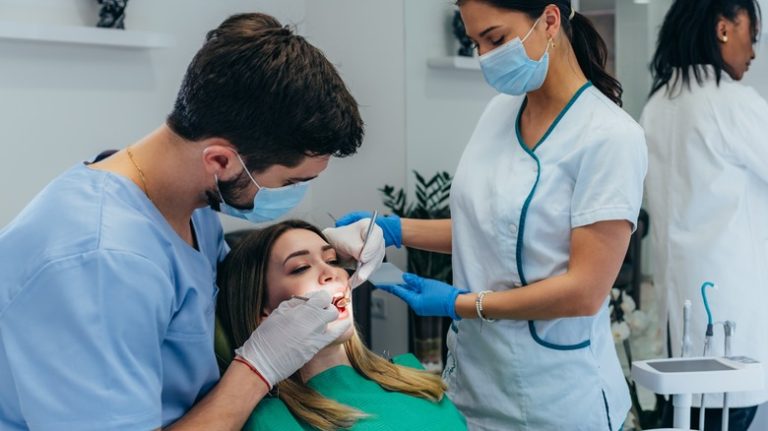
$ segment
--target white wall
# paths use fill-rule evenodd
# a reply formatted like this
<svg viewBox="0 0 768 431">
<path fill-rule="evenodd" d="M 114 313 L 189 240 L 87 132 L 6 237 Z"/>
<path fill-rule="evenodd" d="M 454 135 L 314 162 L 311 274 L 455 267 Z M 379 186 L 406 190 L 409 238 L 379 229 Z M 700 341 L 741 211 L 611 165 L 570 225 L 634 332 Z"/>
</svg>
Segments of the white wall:
<svg viewBox="0 0 768 431">
<path fill-rule="evenodd" d="M 760 42 L 756 48 L 756 58 L 751 67 L 744 80 L 745 83 L 754 87 L 764 98 L 768 99 L 768 25 L 763 24 L 763 31 Z M 760 0 L 764 21 L 768 16 L 768 0 Z"/>
<path fill-rule="evenodd" d="M 170 111 L 183 74 L 194 53 L 202 44 L 205 33 L 233 13 L 260 10 L 273 14 L 284 20 L 302 22 L 304 12 L 304 0 L 231 0 L 224 2 L 180 0 L 131 0 L 128 7 L 126 25 L 129 29 L 168 33 L 175 37 L 176 45 L 170 49 L 132 50 L 73 45 L 21 42 L 0 40 L 0 109 L 3 167 L 0 171 L 1 194 L 0 227 L 6 225 L 41 188 L 62 171 L 104 149 L 121 148 L 132 143 L 162 123 Z M 1 20 L 69 25 L 93 25 L 97 19 L 98 5 L 95 0 L 0 0 Z"/>
<path fill-rule="evenodd" d="M 414 180 L 411 171 L 416 170 L 427 178 L 440 170 L 454 173 L 464 149 L 484 108 L 495 93 L 486 83 L 480 70 L 452 70 L 429 68 L 426 63 L 429 58 L 456 55 L 458 44 L 452 34 L 451 22 L 454 8 L 451 1 L 443 0 L 406 1 L 405 9 L 406 103 L 406 130 L 408 179 L 409 189 L 412 189 Z"/>
<path fill-rule="evenodd" d="M 632 1 L 618 0 L 616 6 L 616 66 L 617 78 L 622 84 L 624 91 L 623 100 L 625 109 L 637 120 L 646 101 L 651 82 L 650 73 L 648 67 L 653 50 L 648 20 L 648 4 L 636 4 Z"/>
</svg>

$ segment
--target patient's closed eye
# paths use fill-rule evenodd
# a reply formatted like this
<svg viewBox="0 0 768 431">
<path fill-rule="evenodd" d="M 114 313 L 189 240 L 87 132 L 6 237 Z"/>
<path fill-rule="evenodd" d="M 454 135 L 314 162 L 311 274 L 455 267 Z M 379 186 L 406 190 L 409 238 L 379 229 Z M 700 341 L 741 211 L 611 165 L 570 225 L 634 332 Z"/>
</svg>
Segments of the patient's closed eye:
<svg viewBox="0 0 768 431">
<path fill-rule="evenodd" d="M 294 269 L 289 272 L 290 275 L 296 275 L 304 273 L 306 271 L 311 268 L 311 265 L 306 264 L 308 265 L 302 265 Z M 335 257 L 332 258 L 325 261 L 328 265 L 339 267 L 341 266 L 341 264 L 339 260 Z"/>
<path fill-rule="evenodd" d="M 296 268 L 290 271 L 289 274 L 293 275 L 297 275 L 302 273 L 309 269 L 311 267 L 308 265 L 303 265 L 301 266 Z"/>
</svg>

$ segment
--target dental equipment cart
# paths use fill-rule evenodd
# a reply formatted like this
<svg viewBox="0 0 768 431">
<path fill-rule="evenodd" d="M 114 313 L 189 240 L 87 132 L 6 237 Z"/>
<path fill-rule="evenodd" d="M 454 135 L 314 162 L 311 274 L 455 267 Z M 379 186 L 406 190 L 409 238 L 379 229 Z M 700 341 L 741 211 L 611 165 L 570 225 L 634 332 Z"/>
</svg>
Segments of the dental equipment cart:
<svg viewBox="0 0 768 431">
<path fill-rule="evenodd" d="M 690 412 L 693 394 L 726 393 L 730 392 L 760 390 L 764 388 L 764 372 L 762 363 L 747 357 L 685 357 L 681 358 L 659 359 L 632 362 L 631 374 L 636 383 L 658 394 L 673 396 L 674 416 L 674 429 L 690 429 Z"/>
</svg>

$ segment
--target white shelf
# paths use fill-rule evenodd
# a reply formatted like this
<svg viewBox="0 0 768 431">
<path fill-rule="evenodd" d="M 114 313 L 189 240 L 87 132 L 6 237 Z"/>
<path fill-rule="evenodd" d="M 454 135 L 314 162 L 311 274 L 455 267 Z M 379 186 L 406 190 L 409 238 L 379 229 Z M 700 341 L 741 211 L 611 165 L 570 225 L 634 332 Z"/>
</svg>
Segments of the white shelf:
<svg viewBox="0 0 768 431">
<path fill-rule="evenodd" d="M 595 10 L 580 11 L 581 14 L 587 17 L 608 17 L 617 15 L 615 9 L 597 9 Z"/>
<path fill-rule="evenodd" d="M 165 34 L 126 30 L 108 29 L 94 27 L 74 26 L 60 26 L 4 21 L 0 21 L 0 40 L 10 40 L 75 44 L 115 47 L 135 49 L 141 49 L 164 48 L 173 46 L 175 42 L 172 36 Z"/>
<path fill-rule="evenodd" d="M 431 68 L 447 69 L 462 70 L 474 70 L 478 71 L 481 70 L 478 59 L 473 57 L 453 56 L 448 56 L 446 57 L 428 58 L 428 66 Z"/>
</svg>

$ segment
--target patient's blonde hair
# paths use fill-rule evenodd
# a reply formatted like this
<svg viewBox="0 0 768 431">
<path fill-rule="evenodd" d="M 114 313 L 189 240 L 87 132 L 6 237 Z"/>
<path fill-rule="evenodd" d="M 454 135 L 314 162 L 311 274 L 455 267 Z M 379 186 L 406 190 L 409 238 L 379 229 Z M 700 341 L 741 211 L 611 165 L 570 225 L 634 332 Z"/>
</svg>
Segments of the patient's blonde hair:
<svg viewBox="0 0 768 431">
<path fill-rule="evenodd" d="M 241 346 L 261 322 L 266 299 L 266 285 L 269 257 L 276 241 L 285 233 L 294 229 L 303 229 L 311 231 L 326 240 L 321 231 L 311 224 L 297 220 L 288 220 L 249 234 L 234 247 L 219 269 L 218 284 L 221 291 L 218 298 L 217 313 L 224 330 L 228 335 L 231 346 Z M 353 335 L 344 345 L 350 363 L 357 372 L 389 391 L 404 393 L 436 402 L 442 399 L 446 387 L 439 376 L 426 372 L 396 365 L 370 351 L 359 338 L 355 330 Z M 325 397 L 305 384 L 297 371 L 289 378 L 277 385 L 277 394 L 295 416 L 320 430 L 327 431 L 349 428 L 367 415 L 361 411 Z"/>
</svg>

